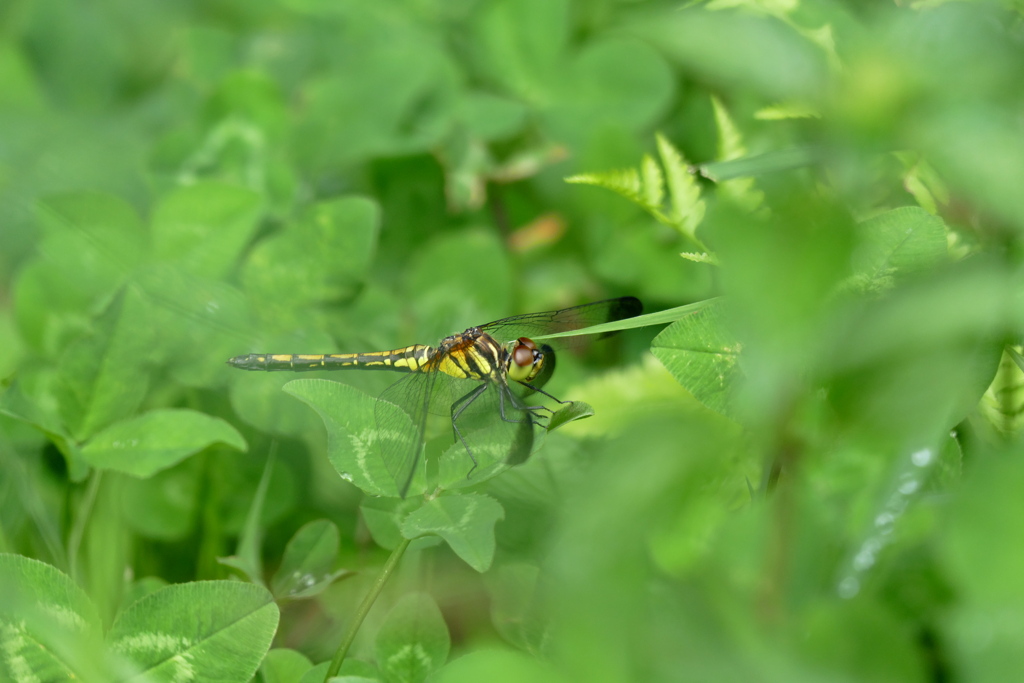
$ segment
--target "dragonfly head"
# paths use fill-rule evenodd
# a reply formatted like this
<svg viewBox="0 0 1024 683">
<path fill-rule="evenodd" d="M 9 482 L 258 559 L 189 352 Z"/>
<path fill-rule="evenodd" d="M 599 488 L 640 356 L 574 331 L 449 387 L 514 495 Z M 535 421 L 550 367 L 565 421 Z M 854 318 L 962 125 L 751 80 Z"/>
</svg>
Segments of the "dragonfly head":
<svg viewBox="0 0 1024 683">
<path fill-rule="evenodd" d="M 515 343 L 509 355 L 507 370 L 507 376 L 514 381 L 523 382 L 530 382 L 540 374 L 544 365 L 545 355 L 542 349 L 531 339 L 521 336 Z"/>
</svg>

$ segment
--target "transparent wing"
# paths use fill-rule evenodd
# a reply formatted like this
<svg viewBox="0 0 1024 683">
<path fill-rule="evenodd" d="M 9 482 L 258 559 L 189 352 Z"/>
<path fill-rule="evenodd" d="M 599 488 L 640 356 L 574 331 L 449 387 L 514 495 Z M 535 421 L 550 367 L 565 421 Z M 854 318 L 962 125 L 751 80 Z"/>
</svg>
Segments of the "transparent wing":
<svg viewBox="0 0 1024 683">
<path fill-rule="evenodd" d="M 399 495 L 405 498 L 420 466 L 428 419 L 431 414 L 442 415 L 448 425 L 446 438 L 450 445 L 444 452 L 439 463 L 438 483 L 445 488 L 479 483 L 510 466 L 522 463 L 531 455 L 534 439 L 534 412 L 541 406 L 531 406 L 508 388 L 494 383 L 455 378 L 441 373 L 410 373 L 381 393 L 374 408 L 382 459 Z"/>
<path fill-rule="evenodd" d="M 425 435 L 427 417 L 430 411 L 431 393 L 440 373 L 410 373 L 393 384 L 378 396 L 375 408 L 375 416 L 382 459 L 388 472 L 395 482 L 398 495 L 404 499 L 413 480 L 420 458 Z"/>
<path fill-rule="evenodd" d="M 530 337 L 552 333 L 579 329 L 593 325 L 634 317 L 642 312 L 642 304 L 636 297 L 623 297 L 615 299 L 610 299 L 554 311 L 526 314 L 500 319 L 479 327 L 500 341 L 510 341 L 521 336 Z M 572 340 L 557 340 L 566 344 L 572 345 Z"/>
<path fill-rule="evenodd" d="M 456 415 L 452 430 L 453 444 L 441 454 L 438 470 L 439 484 L 447 488 L 457 488 L 479 484 L 511 466 L 520 464 L 529 458 L 533 448 L 536 416 L 530 406 L 506 387 L 489 383 L 476 387 L 460 398 L 466 402 L 453 401 L 452 416 Z"/>
<path fill-rule="evenodd" d="M 422 454 L 431 415 L 440 416 L 438 422 L 446 423 L 445 431 L 457 446 L 460 442 L 452 425 L 453 406 L 461 407 L 457 400 L 481 389 L 481 395 L 491 392 L 491 385 L 482 381 L 456 378 L 441 372 L 418 372 L 408 374 L 381 393 L 375 406 L 375 416 L 382 459 L 386 469 L 394 481 L 400 498 L 406 496 L 422 462 Z M 485 398 L 467 405 L 464 418 L 474 425 L 474 431 L 485 426 L 488 421 L 501 422 L 499 403 L 493 402 L 493 412 L 488 412 L 492 402 Z M 463 468 L 463 477 L 472 465 L 471 460 L 464 458 L 469 464 Z M 497 448 L 496 442 L 488 442 L 488 448 Z"/>
</svg>

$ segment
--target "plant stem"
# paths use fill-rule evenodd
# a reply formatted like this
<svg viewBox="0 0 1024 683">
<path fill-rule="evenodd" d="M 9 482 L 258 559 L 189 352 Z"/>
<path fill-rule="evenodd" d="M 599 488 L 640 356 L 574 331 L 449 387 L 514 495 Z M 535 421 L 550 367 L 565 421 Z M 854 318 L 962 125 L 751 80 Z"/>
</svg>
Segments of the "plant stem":
<svg viewBox="0 0 1024 683">
<path fill-rule="evenodd" d="M 71 529 L 69 534 L 67 555 L 69 564 L 69 574 L 77 583 L 80 578 L 78 574 L 78 557 L 85 531 L 90 519 L 102 479 L 102 471 L 94 469 L 90 476 Z"/>
<path fill-rule="evenodd" d="M 410 543 L 410 539 L 403 539 L 390 555 L 381 572 L 354 615 L 344 639 L 335 654 L 325 677 L 324 683 L 337 674 L 360 627 L 395 568 Z"/>
</svg>

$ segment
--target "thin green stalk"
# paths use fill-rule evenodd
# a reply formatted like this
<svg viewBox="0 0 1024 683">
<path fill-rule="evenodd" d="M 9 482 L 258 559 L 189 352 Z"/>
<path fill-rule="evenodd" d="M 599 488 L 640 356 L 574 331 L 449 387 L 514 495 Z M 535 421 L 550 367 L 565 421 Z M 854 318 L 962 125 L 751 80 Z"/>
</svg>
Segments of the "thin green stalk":
<svg viewBox="0 0 1024 683">
<path fill-rule="evenodd" d="M 410 539 L 403 539 L 390 555 L 381 572 L 354 615 L 351 623 L 343 641 L 337 650 L 325 677 L 324 683 L 337 674 L 360 627 L 397 565 L 402 556 L 410 543 Z"/>
<path fill-rule="evenodd" d="M 102 471 L 94 469 L 91 474 L 68 537 L 68 551 L 69 572 L 74 581 L 79 581 L 78 570 L 78 563 L 80 547 L 94 507 L 102 479 Z"/>
</svg>

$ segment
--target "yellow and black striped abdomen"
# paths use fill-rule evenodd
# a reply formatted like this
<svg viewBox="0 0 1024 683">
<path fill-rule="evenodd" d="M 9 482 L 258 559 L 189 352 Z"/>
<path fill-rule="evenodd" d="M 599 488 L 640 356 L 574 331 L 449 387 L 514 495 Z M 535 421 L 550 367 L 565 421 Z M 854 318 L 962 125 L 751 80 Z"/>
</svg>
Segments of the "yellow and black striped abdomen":
<svg viewBox="0 0 1024 683">
<path fill-rule="evenodd" d="M 424 345 L 415 345 L 389 351 L 346 354 L 309 355 L 287 354 L 252 354 L 231 358 L 228 362 L 231 366 L 241 369 L 259 371 L 309 371 L 342 369 L 393 370 L 408 372 L 441 372 L 453 377 L 484 381 L 496 379 L 504 365 L 504 348 L 488 335 L 471 331 L 445 338 L 437 348 Z"/>
<path fill-rule="evenodd" d="M 348 369 L 386 369 L 411 372 L 422 371 L 428 360 L 434 352 L 433 347 L 422 345 L 415 345 L 389 351 L 346 354 L 311 355 L 281 354 L 251 354 L 232 358 L 227 362 L 234 367 L 247 370 L 279 371 L 306 371 Z"/>
</svg>

